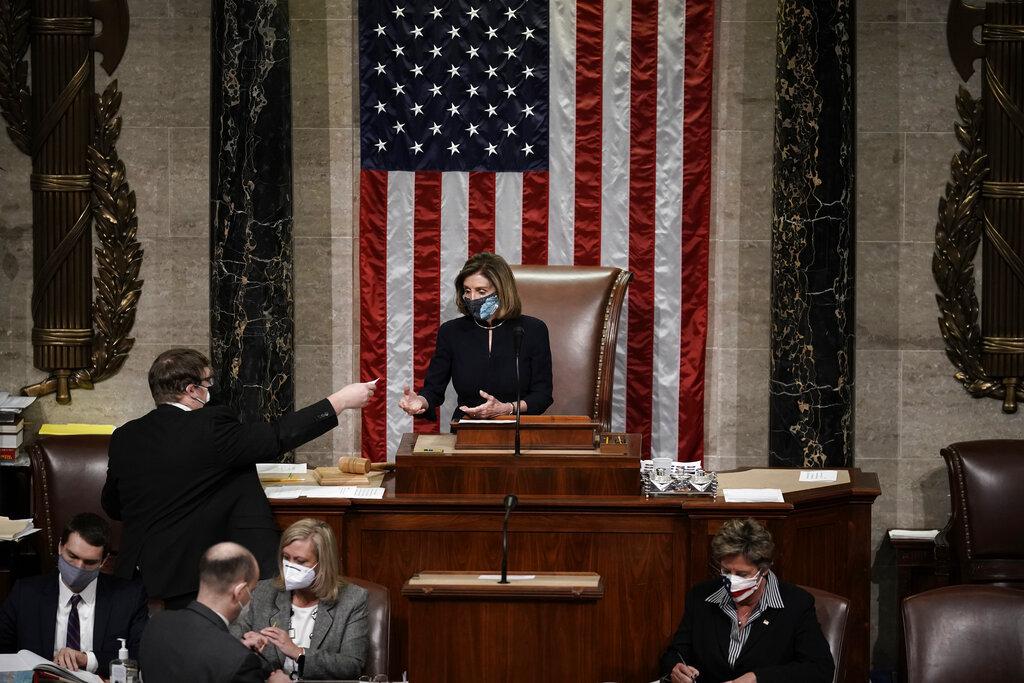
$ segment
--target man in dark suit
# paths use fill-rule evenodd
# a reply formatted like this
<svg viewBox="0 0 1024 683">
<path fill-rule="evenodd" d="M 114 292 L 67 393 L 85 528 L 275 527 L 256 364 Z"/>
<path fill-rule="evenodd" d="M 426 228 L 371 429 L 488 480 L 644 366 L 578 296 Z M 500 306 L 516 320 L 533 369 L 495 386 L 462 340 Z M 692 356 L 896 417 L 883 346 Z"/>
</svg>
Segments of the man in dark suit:
<svg viewBox="0 0 1024 683">
<path fill-rule="evenodd" d="M 200 583 L 198 598 L 183 609 L 160 612 L 154 616 L 142 640 L 139 664 L 146 683 L 264 683 L 260 657 L 229 632 L 228 627 L 251 599 L 258 579 L 258 568 L 253 555 L 235 543 L 220 543 L 210 548 L 201 558 L 198 571 Z M 268 683 L 283 683 L 289 681 L 288 676 L 278 669 L 267 679 Z"/>
<path fill-rule="evenodd" d="M 682 623 L 660 662 L 664 680 L 670 679 L 673 683 L 831 683 L 835 668 L 828 645 L 817 619 L 812 596 L 797 586 L 779 581 L 770 568 L 774 546 L 769 532 L 755 520 L 736 520 L 727 521 L 712 541 L 712 556 L 723 577 L 698 584 L 687 594 Z"/>
<path fill-rule="evenodd" d="M 243 424 L 227 406 L 209 406 L 213 372 L 206 357 L 192 349 L 173 349 L 158 355 L 149 372 L 149 384 L 157 408 L 115 430 L 111 438 L 107 476 L 101 502 L 108 515 L 125 523 L 116 574 L 128 578 L 140 573 L 149 595 L 163 599 L 169 608 L 183 607 L 194 597 L 198 584 L 196 569 L 203 550 L 224 539 L 240 542 L 254 552 L 266 576 L 277 574 L 277 527 L 253 464 L 277 461 L 282 454 L 334 428 L 341 410 L 362 407 L 373 393 L 374 382 L 350 384 L 325 399 L 271 423 Z"/>
<path fill-rule="evenodd" d="M 108 677 L 110 662 L 117 657 L 119 646 L 117 638 L 124 638 L 131 657 L 137 657 L 143 630 L 148 620 L 146 592 L 140 582 L 127 580 L 100 573 L 109 543 L 110 529 L 106 521 L 93 513 L 81 513 L 71 518 L 62 533 L 58 557 L 58 575 L 48 574 L 18 581 L 0 609 L 0 653 L 12 653 L 23 649 L 31 651 L 72 671 L 84 670 Z"/>
</svg>

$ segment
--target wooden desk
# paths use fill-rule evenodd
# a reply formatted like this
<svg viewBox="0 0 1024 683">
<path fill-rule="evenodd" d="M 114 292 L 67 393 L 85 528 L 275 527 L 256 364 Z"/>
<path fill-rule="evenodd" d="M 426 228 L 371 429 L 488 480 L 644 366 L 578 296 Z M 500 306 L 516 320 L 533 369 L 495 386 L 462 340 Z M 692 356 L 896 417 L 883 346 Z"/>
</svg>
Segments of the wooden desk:
<svg viewBox="0 0 1024 683">
<path fill-rule="evenodd" d="M 591 648 L 597 603 L 604 594 L 600 576 L 593 573 L 548 572 L 516 577 L 510 573 L 510 584 L 498 584 L 495 577 L 481 578 L 486 572 L 420 572 L 404 584 L 402 593 L 410 602 L 409 679 L 422 683 L 475 683 L 479 681 L 502 680 L 508 683 L 556 683 L 599 680 L 598 659 Z"/>
<path fill-rule="evenodd" d="M 596 659 L 601 681 L 650 681 L 658 677 L 658 660 L 681 619 L 686 589 L 710 576 L 710 540 L 726 519 L 751 515 L 766 524 L 776 540 L 776 570 L 784 580 L 832 591 L 851 600 L 846 662 L 847 681 L 866 681 L 869 667 L 870 557 L 871 505 L 880 492 L 877 475 L 852 469 L 850 483 L 785 494 L 785 503 L 757 504 L 727 504 L 720 498 L 711 500 L 645 499 L 640 496 L 564 496 L 522 495 L 510 521 L 509 572 L 595 572 L 602 577 L 606 594 L 595 604 L 592 641 L 587 644 Z M 392 594 L 391 676 L 408 669 L 410 603 L 400 592 L 408 578 L 425 569 L 471 572 L 500 566 L 503 495 L 458 495 L 394 494 L 394 477 L 385 480 L 386 496 L 381 500 L 271 500 L 281 528 L 308 515 L 327 521 L 340 538 L 343 572 L 386 585 Z"/>
</svg>

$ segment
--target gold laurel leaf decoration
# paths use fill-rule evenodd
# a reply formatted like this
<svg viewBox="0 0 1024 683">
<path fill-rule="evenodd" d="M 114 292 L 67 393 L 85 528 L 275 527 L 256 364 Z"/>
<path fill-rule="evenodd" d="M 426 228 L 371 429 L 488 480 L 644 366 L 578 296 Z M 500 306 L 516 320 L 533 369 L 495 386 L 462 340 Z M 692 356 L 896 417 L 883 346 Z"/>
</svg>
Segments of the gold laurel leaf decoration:
<svg viewBox="0 0 1024 683">
<path fill-rule="evenodd" d="M 946 185 L 944 197 L 940 199 L 932 265 L 933 276 L 940 292 L 936 296 L 940 314 L 938 321 L 949 359 L 957 369 L 954 376 L 973 397 L 1004 398 L 1006 389 L 1002 383 L 990 377 L 981 362 L 981 333 L 979 323 L 979 302 L 976 294 L 974 261 L 980 242 L 984 226 L 981 198 L 982 183 L 988 172 L 988 159 L 984 151 L 981 138 L 982 108 L 980 99 L 973 98 L 962 86 L 955 101 L 961 121 L 955 127 L 956 137 L 962 149 L 951 160 L 951 182 Z"/>
<path fill-rule="evenodd" d="M 95 249 L 97 274 L 94 278 L 96 294 L 93 306 L 94 342 L 91 368 L 77 371 L 73 377 L 74 383 L 83 388 L 91 389 L 94 383 L 108 378 L 120 369 L 134 344 L 134 338 L 128 337 L 133 326 L 143 281 L 138 278 L 144 254 L 137 237 L 136 198 L 127 181 L 125 167 L 116 150 L 116 142 L 120 135 L 121 119 L 118 114 L 122 96 L 114 79 L 96 100 L 94 143 L 88 149 L 88 163 L 92 179 L 94 224 L 99 246 Z"/>
<path fill-rule="evenodd" d="M 32 137 L 29 125 L 29 113 L 31 109 L 30 91 L 27 86 L 28 64 L 26 57 L 29 45 L 30 0 L 0 0 L 0 114 L 4 119 L 9 136 L 16 147 L 25 154 L 30 154 Z"/>
</svg>

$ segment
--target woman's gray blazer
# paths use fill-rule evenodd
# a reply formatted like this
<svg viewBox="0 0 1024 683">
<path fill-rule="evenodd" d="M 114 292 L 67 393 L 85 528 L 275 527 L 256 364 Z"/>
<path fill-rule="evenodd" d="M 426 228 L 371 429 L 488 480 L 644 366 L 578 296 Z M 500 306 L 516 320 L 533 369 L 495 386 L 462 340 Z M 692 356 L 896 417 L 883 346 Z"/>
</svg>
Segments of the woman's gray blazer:
<svg viewBox="0 0 1024 683">
<path fill-rule="evenodd" d="M 310 646 L 306 648 L 303 679 L 352 679 L 362 674 L 366 660 L 369 641 L 367 607 L 367 591 L 361 587 L 346 583 L 335 603 L 321 600 L 310 640 Z M 264 627 L 275 626 L 286 631 L 290 628 L 291 608 L 291 593 L 277 589 L 271 580 L 261 580 L 253 591 L 253 598 L 229 629 L 238 637 L 249 631 L 259 632 Z M 270 662 L 267 673 L 284 666 L 285 657 L 273 644 L 268 644 L 261 653 Z"/>
</svg>

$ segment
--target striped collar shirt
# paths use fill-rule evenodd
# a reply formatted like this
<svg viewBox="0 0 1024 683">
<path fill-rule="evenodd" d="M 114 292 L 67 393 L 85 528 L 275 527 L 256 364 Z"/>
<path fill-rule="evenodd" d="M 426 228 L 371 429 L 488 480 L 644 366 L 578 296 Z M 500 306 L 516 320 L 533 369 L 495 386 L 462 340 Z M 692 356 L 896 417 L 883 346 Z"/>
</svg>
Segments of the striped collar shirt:
<svg viewBox="0 0 1024 683">
<path fill-rule="evenodd" d="M 766 585 L 760 600 L 751 613 L 744 627 L 739 627 L 736 607 L 727 587 L 724 585 L 705 600 L 710 603 L 718 604 L 724 613 L 730 618 L 731 626 L 729 650 L 729 664 L 733 668 L 750 633 L 750 626 L 767 608 L 783 609 L 784 605 L 779 591 L 778 580 L 770 569 L 766 575 Z"/>
</svg>

